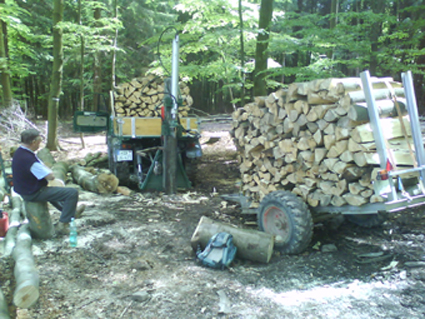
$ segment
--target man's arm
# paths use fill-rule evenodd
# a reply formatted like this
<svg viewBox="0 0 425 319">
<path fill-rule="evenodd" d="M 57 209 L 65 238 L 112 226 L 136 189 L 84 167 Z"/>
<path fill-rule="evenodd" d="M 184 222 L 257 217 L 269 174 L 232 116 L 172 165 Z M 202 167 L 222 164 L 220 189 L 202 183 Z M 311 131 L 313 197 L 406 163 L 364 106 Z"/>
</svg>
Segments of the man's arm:
<svg viewBox="0 0 425 319">
<path fill-rule="evenodd" d="M 39 180 L 43 179 L 44 178 L 49 181 L 55 179 L 55 177 L 52 171 L 46 166 L 38 162 L 35 162 L 31 167 L 31 171 L 34 176 Z"/>
</svg>

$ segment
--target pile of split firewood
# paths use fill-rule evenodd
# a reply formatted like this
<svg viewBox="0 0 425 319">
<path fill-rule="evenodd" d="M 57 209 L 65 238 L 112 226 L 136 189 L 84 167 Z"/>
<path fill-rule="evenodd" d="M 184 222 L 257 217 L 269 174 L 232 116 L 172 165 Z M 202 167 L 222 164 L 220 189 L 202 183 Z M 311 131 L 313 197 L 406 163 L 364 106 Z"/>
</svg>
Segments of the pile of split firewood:
<svg viewBox="0 0 425 319">
<path fill-rule="evenodd" d="M 135 117 L 160 117 L 165 91 L 165 87 L 164 78 L 152 75 L 148 75 L 149 76 L 135 78 L 130 82 L 119 85 L 115 91 L 115 101 L 114 108 L 116 116 Z M 180 81 L 179 86 L 181 97 L 181 106 L 179 106 L 179 115 L 183 117 L 187 116 L 193 101 L 192 97 L 190 95 L 190 90 L 186 83 Z"/>
<path fill-rule="evenodd" d="M 383 201 L 382 197 L 374 193 L 371 181 L 375 178 L 379 165 L 379 158 L 377 153 L 360 78 L 352 78 L 338 79 L 332 78 L 300 83 L 292 83 L 286 90 L 282 89 L 265 97 L 257 97 L 254 102 L 248 104 L 233 113 L 233 128 L 231 133 L 239 152 L 240 168 L 243 194 L 252 200 L 252 207 L 256 207 L 266 194 L 279 189 L 289 190 L 300 196 L 312 207 L 329 205 L 340 206 L 347 204 L 356 206 Z M 390 78 L 372 78 L 373 92 L 380 114 L 385 137 L 391 150 L 390 157 L 396 167 L 415 165 L 410 150 L 411 145 L 410 128 L 402 85 Z"/>
</svg>

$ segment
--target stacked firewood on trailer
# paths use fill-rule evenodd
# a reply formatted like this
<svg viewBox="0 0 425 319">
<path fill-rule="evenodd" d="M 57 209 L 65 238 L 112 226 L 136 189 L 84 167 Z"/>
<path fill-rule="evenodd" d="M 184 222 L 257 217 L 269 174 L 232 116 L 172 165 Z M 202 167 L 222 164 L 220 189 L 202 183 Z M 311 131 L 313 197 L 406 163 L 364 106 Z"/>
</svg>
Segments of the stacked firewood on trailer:
<svg viewBox="0 0 425 319">
<path fill-rule="evenodd" d="M 131 81 L 118 86 L 115 91 L 115 98 L 114 111 L 117 116 L 130 117 L 159 117 L 161 114 L 161 107 L 163 103 L 164 96 L 166 93 L 164 78 L 152 75 L 147 75 L 147 76 L 135 78 Z M 182 104 L 179 108 L 179 115 L 182 117 L 186 117 L 194 100 L 190 95 L 190 90 L 186 83 L 180 81 L 179 88 L 182 100 L 177 102 Z"/>
<path fill-rule="evenodd" d="M 331 205 L 335 206 L 350 205 L 359 206 L 369 203 L 383 202 L 383 198 L 373 191 L 373 182 L 379 169 L 379 157 L 377 152 L 360 78 L 336 79 L 332 78 L 288 85 L 288 89 L 282 89 L 265 97 L 256 97 L 254 101 L 233 112 L 233 127 L 231 133 L 239 152 L 242 193 L 252 201 L 251 207 L 256 208 L 264 196 L 273 191 L 281 189 L 289 190 L 303 198 L 311 207 Z M 402 85 L 390 78 L 372 78 L 372 86 L 383 129 L 393 166 L 397 168 L 414 165 L 413 153 L 409 150 L 412 144 L 410 127 Z"/>
</svg>

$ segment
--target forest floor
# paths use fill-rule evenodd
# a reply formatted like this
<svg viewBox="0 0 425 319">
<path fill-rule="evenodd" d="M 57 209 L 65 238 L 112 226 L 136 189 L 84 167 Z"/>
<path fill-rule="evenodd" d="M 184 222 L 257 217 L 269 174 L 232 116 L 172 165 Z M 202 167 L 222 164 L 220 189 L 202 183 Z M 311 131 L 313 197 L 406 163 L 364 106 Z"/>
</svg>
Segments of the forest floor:
<svg viewBox="0 0 425 319">
<path fill-rule="evenodd" d="M 15 284 L 13 257 L 0 258 L 0 281 L 12 318 L 51 319 L 70 319 L 173 318 L 177 319 L 220 318 L 298 318 L 302 319 L 421 318 L 425 318 L 425 215 L 422 208 L 391 215 L 381 227 L 366 229 L 347 222 L 315 224 L 313 240 L 307 250 L 299 255 L 282 255 L 276 250 L 269 263 L 263 264 L 237 259 L 228 270 L 212 270 L 198 264 L 190 244 L 191 237 L 201 217 L 205 216 L 223 223 L 253 229 L 253 216 L 242 215 L 239 205 L 223 200 L 220 195 L 238 192 L 239 172 L 235 148 L 229 135 L 230 121 L 204 122 L 202 139 L 204 156 L 199 161 L 193 179 L 193 189 L 170 196 L 159 193 L 136 192 L 132 195 L 100 195 L 80 189 L 80 202 L 88 205 L 83 218 L 78 220 L 78 247 L 69 247 L 67 237 L 45 240 L 33 240 L 33 255 L 40 278 L 40 298 L 31 309 L 17 309 L 12 302 Z M 86 149 L 81 150 L 78 136 L 64 125 L 58 130 L 63 152 L 53 152 L 55 158 L 81 159 L 89 152 L 106 151 L 105 135 L 85 135 Z M 2 139 L 3 155 L 7 157 L 6 148 L 18 141 Z M 51 208 L 52 219 L 56 223 L 60 213 Z M 325 252 L 325 247 L 332 247 L 331 252 Z"/>
</svg>

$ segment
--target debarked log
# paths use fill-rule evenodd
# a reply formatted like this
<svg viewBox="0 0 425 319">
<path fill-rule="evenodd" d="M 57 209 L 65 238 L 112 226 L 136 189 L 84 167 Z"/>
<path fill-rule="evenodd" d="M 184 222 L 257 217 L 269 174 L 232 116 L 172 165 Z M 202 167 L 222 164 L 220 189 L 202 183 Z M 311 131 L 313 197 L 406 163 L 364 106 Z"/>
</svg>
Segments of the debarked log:
<svg viewBox="0 0 425 319">
<path fill-rule="evenodd" d="M 102 194 L 109 194 L 115 192 L 118 186 L 119 182 L 118 178 L 115 175 L 111 174 L 102 173 L 98 174 L 93 174 L 87 171 L 82 167 L 78 165 L 72 165 L 70 168 L 74 181 L 84 189 L 95 193 Z"/>
<path fill-rule="evenodd" d="M 199 244 L 203 250 L 211 237 L 215 234 L 221 232 L 226 232 L 232 235 L 234 244 L 237 248 L 237 257 L 253 261 L 264 263 L 268 263 L 272 255 L 274 246 L 274 239 L 273 235 L 263 232 L 250 229 L 246 229 L 236 228 L 232 226 L 223 224 L 203 216 L 200 220 L 192 236 L 191 241 L 192 248 L 196 251 Z"/>
<path fill-rule="evenodd" d="M 32 240 L 29 230 L 29 225 L 27 224 L 20 227 L 17 237 L 17 242 L 13 252 L 13 257 L 15 261 L 14 275 L 16 280 L 16 286 L 13 299 L 15 305 L 20 308 L 28 308 L 35 304 L 39 297 L 39 275 L 36 269 L 32 252 L 31 250 Z"/>
</svg>

